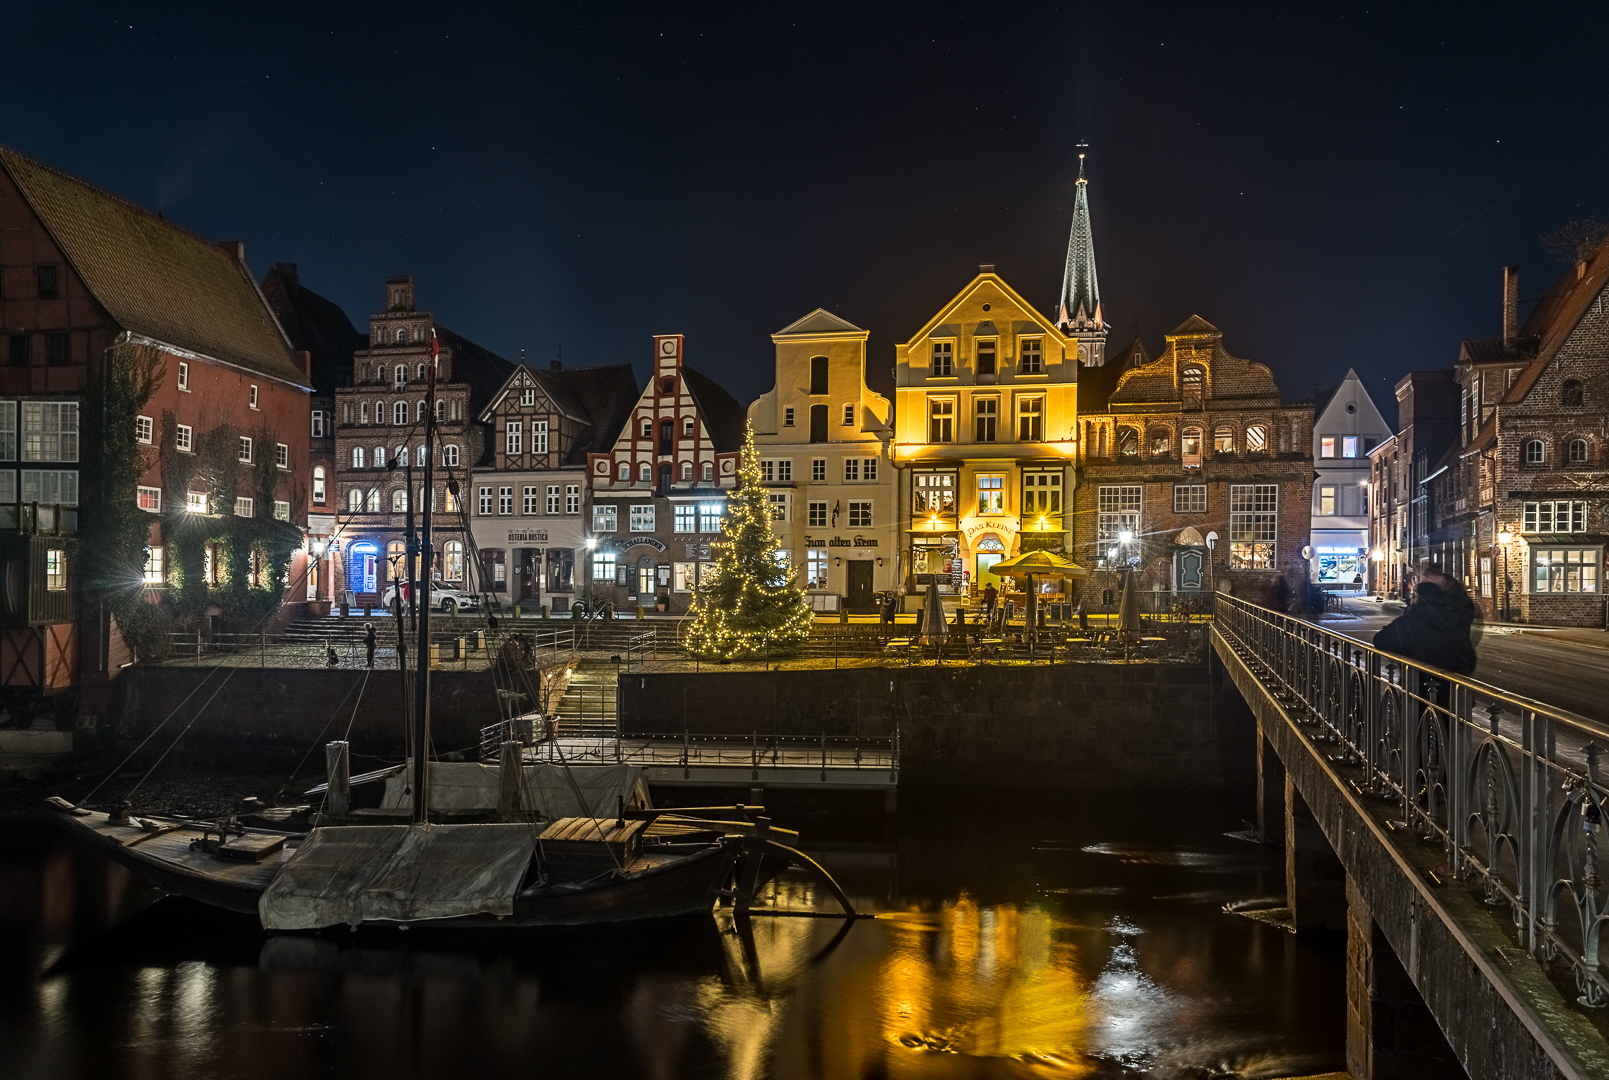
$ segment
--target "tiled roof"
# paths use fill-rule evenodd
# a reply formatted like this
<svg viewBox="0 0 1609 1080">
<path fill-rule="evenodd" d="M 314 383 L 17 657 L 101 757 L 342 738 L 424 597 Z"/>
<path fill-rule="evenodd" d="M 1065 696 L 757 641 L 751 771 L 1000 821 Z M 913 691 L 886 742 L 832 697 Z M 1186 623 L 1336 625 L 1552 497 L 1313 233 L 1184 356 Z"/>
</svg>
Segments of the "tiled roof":
<svg viewBox="0 0 1609 1080">
<path fill-rule="evenodd" d="M 0 162 L 93 296 L 122 329 L 268 377 L 303 386 L 307 380 L 243 262 L 234 255 L 144 209 L 6 148 L 0 148 Z"/>
<path fill-rule="evenodd" d="M 452 381 L 470 384 L 469 417 L 478 417 L 515 369 L 513 364 L 437 323 L 436 332 L 442 344 L 450 348 L 452 353 Z"/>
<path fill-rule="evenodd" d="M 746 411 L 729 393 L 708 377 L 684 364 L 682 370 L 685 380 L 717 452 L 733 452 L 742 449 Z"/>
<path fill-rule="evenodd" d="M 590 368 L 566 368 L 549 374 L 555 379 L 561 379 L 570 386 L 592 424 L 590 443 L 577 446 L 577 460 L 584 460 L 587 452 L 607 452 L 612 448 L 628 421 L 642 391 L 631 365 L 610 365 Z"/>
<path fill-rule="evenodd" d="M 1573 267 L 1539 301 L 1520 330 L 1521 338 L 1535 338 L 1539 341 L 1535 356 L 1503 397 L 1503 402 L 1514 403 L 1523 401 L 1549 363 L 1572 333 L 1593 302 L 1609 282 L 1609 244 L 1603 244 L 1581 274 Z"/>
<path fill-rule="evenodd" d="M 1531 337 L 1518 339 L 1510 344 L 1501 339 L 1472 339 L 1461 342 L 1459 363 L 1491 363 L 1527 361 L 1535 356 L 1539 345 L 1538 339 Z"/>
<path fill-rule="evenodd" d="M 1109 356 L 1103 365 L 1092 367 L 1079 367 L 1077 374 L 1077 407 L 1080 414 L 1108 412 L 1108 401 L 1123 373 L 1133 368 L 1142 366 L 1150 361 L 1140 339 L 1136 338 L 1133 342 L 1113 356 Z"/>
<path fill-rule="evenodd" d="M 368 347 L 368 336 L 357 331 L 341 306 L 301 285 L 296 263 L 275 263 L 264 277 L 262 291 L 294 347 L 310 353 L 313 385 L 317 393 L 330 394 L 338 386 L 350 384 L 355 351 Z"/>
</svg>

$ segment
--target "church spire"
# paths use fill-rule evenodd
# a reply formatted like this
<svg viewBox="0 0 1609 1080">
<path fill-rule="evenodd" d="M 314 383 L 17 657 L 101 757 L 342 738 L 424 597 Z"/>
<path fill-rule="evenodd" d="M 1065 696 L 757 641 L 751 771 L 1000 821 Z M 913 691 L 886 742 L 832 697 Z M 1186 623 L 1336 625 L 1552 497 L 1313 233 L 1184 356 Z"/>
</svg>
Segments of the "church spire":
<svg viewBox="0 0 1609 1080">
<path fill-rule="evenodd" d="M 1057 311 L 1057 322 L 1064 333 L 1088 340 L 1089 349 L 1080 349 L 1081 360 L 1087 365 L 1098 365 L 1104 358 L 1102 351 L 1106 331 L 1099 293 L 1087 196 L 1087 181 L 1084 175 L 1084 153 L 1080 152 L 1074 211 L 1063 281 Z"/>
</svg>

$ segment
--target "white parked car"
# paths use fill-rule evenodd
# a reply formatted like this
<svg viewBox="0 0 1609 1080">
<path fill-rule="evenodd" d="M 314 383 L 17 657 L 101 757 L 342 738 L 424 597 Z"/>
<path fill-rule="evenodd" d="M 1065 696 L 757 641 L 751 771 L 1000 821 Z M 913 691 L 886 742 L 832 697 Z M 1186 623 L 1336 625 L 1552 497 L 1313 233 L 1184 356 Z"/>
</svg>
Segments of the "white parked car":
<svg viewBox="0 0 1609 1080">
<path fill-rule="evenodd" d="M 461 611 L 478 611 L 480 607 L 480 598 L 477 594 L 465 591 L 454 585 L 435 581 L 430 588 L 431 609 L 454 615 Z M 381 602 L 385 609 L 395 612 L 399 605 L 397 584 L 393 583 L 382 595 Z M 401 592 L 401 603 L 406 605 L 411 595 L 411 583 L 404 583 Z"/>
</svg>

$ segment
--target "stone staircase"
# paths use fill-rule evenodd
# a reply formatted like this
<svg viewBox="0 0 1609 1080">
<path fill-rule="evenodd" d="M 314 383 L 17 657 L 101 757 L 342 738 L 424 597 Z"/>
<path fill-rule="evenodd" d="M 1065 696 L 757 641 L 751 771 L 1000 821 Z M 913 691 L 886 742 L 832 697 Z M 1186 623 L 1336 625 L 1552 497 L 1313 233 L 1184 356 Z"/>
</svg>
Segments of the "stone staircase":
<svg viewBox="0 0 1609 1080">
<path fill-rule="evenodd" d="M 577 663 L 567 681 L 564 694 L 557 707 L 561 735 L 575 737 L 613 737 L 617 728 L 617 666 L 608 660 L 586 658 Z"/>
</svg>

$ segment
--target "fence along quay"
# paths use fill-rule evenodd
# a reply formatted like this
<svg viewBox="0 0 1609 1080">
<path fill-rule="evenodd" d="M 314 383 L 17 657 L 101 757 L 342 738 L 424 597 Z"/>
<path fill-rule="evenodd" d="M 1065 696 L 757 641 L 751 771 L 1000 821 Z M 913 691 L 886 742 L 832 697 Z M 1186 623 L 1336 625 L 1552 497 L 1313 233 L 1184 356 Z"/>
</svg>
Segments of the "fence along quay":
<svg viewBox="0 0 1609 1080">
<path fill-rule="evenodd" d="M 1214 648 L 1259 719 L 1259 744 L 1269 742 L 1346 870 L 1348 900 L 1368 910 L 1471 1077 L 1609 1077 L 1609 985 L 1600 948 L 1608 919 L 1598 848 L 1605 823 L 1605 788 L 1598 771 L 1609 727 L 1482 683 L 1379 651 L 1317 625 L 1219 594 L 1214 627 Z M 1354 1075 L 1367 1075 L 1367 1026 L 1349 1022 L 1348 1056 Z"/>
</svg>

